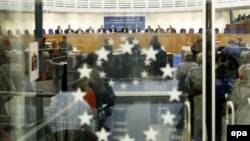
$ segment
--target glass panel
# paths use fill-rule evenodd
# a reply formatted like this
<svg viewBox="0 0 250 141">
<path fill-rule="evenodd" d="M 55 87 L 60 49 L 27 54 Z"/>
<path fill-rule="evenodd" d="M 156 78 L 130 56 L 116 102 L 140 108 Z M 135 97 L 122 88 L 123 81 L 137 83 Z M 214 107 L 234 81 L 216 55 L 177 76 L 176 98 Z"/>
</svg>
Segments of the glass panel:
<svg viewBox="0 0 250 141">
<path fill-rule="evenodd" d="M 134 1 L 114 1 L 114 6 L 126 5 L 112 13 L 98 7 L 108 7 L 109 1 L 96 1 L 78 0 L 71 4 L 67 1 L 57 0 L 44 1 L 43 20 L 43 29 L 34 30 L 35 26 L 34 4 L 31 0 L 23 5 L 24 1 L 20 0 L 16 2 L 8 0 L 4 3 L 7 7 L 0 10 L 1 30 L 0 49 L 0 102 L 1 106 L 0 125 L 0 140 L 33 141 L 78 141 L 95 140 L 124 141 L 132 140 L 141 141 L 149 140 L 153 141 L 202 140 L 202 103 L 203 99 L 202 90 L 202 41 L 202 36 L 204 25 L 203 14 L 198 0 L 196 5 L 190 4 L 186 11 L 168 12 L 169 9 L 155 9 L 162 12 L 153 12 L 149 9 L 143 9 L 147 12 L 130 12 L 127 4 L 132 5 Z M 159 7 L 160 1 L 145 1 L 146 7 Z M 185 0 L 168 2 L 177 4 L 179 8 L 187 6 Z M 34 34 L 39 30 L 43 32 L 43 37 L 36 39 Z M 92 4 L 92 8 L 84 8 L 83 3 Z M 77 9 L 79 5 L 71 6 L 78 3 L 82 9 Z M 148 5 L 156 2 L 158 6 Z M 194 5 L 194 10 L 187 10 Z M 134 11 L 141 11 L 135 7 Z M 14 4 L 14 10 L 10 7 Z"/>
<path fill-rule="evenodd" d="M 240 2 L 237 2 L 240 6 L 235 9 L 234 8 L 222 9 L 219 8 L 215 9 L 215 37 L 216 63 L 215 61 L 216 68 L 215 72 L 216 72 L 215 79 L 216 85 L 215 89 L 216 99 L 215 98 L 216 106 L 216 112 L 215 110 L 216 118 L 216 141 L 226 140 L 227 136 L 227 129 L 229 129 L 228 125 L 246 125 L 250 123 L 249 119 L 249 97 L 250 99 L 249 90 L 249 51 L 248 47 L 250 42 L 249 41 L 250 26 L 249 21 L 250 17 L 249 14 L 250 10 L 248 6 Z M 233 5 L 234 1 L 227 1 Z M 216 3 L 218 8 L 221 5 Z"/>
</svg>

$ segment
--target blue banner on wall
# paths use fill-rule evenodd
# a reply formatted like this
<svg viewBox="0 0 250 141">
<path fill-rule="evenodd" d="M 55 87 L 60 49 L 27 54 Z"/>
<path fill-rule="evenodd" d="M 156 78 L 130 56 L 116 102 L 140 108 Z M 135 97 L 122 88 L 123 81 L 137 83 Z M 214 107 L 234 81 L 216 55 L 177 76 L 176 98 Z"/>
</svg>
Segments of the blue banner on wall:
<svg viewBox="0 0 250 141">
<path fill-rule="evenodd" d="M 104 25 L 105 29 L 110 29 L 112 24 L 113 25 L 118 29 L 116 30 L 120 31 L 123 26 L 126 25 L 129 30 L 131 30 L 135 29 L 136 23 L 142 31 L 143 30 L 145 29 L 145 16 L 124 16 L 114 17 L 108 16 L 110 17 L 104 17 Z"/>
</svg>

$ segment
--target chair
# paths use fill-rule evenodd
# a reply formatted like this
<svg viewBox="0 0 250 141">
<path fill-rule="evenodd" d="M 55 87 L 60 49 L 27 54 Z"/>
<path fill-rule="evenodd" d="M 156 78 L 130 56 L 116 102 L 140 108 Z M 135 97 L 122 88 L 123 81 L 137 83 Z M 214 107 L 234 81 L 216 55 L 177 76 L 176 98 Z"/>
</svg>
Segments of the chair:
<svg viewBox="0 0 250 141">
<path fill-rule="evenodd" d="M 8 29 L 10 30 L 7 30 L 7 35 L 9 36 L 13 36 L 13 34 L 12 30 Z"/>
<path fill-rule="evenodd" d="M 215 33 L 218 34 L 219 34 L 219 29 L 217 28 L 215 28 Z"/>
<path fill-rule="evenodd" d="M 202 34 L 202 28 L 199 28 L 198 33 L 201 34 Z"/>
<path fill-rule="evenodd" d="M 240 27 L 239 32 L 241 34 L 245 34 L 246 32 L 244 28 L 242 27 Z"/>
<path fill-rule="evenodd" d="M 42 30 L 43 35 L 47 34 L 46 33 L 45 29 L 42 29 Z M 34 36 L 36 32 L 36 29 L 34 29 Z"/>
<path fill-rule="evenodd" d="M 18 29 L 16 29 L 16 35 L 21 35 L 20 30 Z"/>
<path fill-rule="evenodd" d="M 53 29 L 49 29 L 48 32 L 50 34 L 54 34 L 54 33 Z"/>
<path fill-rule="evenodd" d="M 194 32 L 194 28 L 190 28 L 189 31 L 190 34 L 193 34 Z"/>
<path fill-rule="evenodd" d="M 29 33 L 28 29 L 25 29 L 24 31 L 24 35 L 29 35 Z"/>
<path fill-rule="evenodd" d="M 182 28 L 180 29 L 180 33 L 186 33 L 186 29 Z"/>
<path fill-rule="evenodd" d="M 229 28 L 225 27 L 227 28 L 224 28 L 224 34 L 228 34 L 229 32 Z"/>
<path fill-rule="evenodd" d="M 236 28 L 234 27 L 232 27 L 231 32 L 232 34 L 236 34 L 237 32 Z"/>
</svg>

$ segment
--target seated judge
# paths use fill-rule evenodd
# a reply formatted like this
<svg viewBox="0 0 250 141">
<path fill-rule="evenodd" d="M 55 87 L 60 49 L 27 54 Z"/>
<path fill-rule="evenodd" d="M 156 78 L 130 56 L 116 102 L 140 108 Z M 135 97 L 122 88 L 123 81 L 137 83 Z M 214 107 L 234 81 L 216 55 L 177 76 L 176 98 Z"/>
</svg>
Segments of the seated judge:
<svg viewBox="0 0 250 141">
<path fill-rule="evenodd" d="M 73 31 L 75 30 L 71 29 L 71 25 L 68 25 L 68 28 L 63 32 L 66 34 L 70 34 L 75 32 Z"/>
<path fill-rule="evenodd" d="M 136 33 L 141 32 L 141 29 L 140 29 L 138 24 L 137 23 L 135 29 L 132 30 L 132 33 Z"/>
<path fill-rule="evenodd" d="M 102 24 L 99 29 L 96 31 L 99 33 L 106 33 L 106 30 Z"/>
<path fill-rule="evenodd" d="M 121 29 L 121 33 L 128 33 L 129 31 L 129 30 L 126 25 L 123 25 L 123 28 Z"/>
<path fill-rule="evenodd" d="M 171 26 L 173 25 L 169 25 L 169 28 L 166 29 L 166 32 L 169 33 L 176 33 L 176 29 Z"/>
<path fill-rule="evenodd" d="M 153 30 L 155 29 L 151 28 L 150 24 L 145 31 L 147 33 L 151 33 L 155 31 Z"/>
<path fill-rule="evenodd" d="M 80 26 L 75 32 L 77 34 L 83 34 L 84 32 L 81 28 Z"/>
<path fill-rule="evenodd" d="M 164 30 L 162 29 L 160 25 L 158 25 L 156 30 L 155 28 L 155 33 L 164 33 Z"/>
<path fill-rule="evenodd" d="M 55 29 L 55 34 L 62 34 L 63 32 L 63 30 L 62 30 L 60 25 L 58 25 L 56 31 Z"/>
<path fill-rule="evenodd" d="M 94 28 L 93 30 L 91 25 L 87 30 L 86 28 L 86 33 L 91 34 L 95 33 L 94 32 Z"/>
<path fill-rule="evenodd" d="M 109 33 L 116 33 L 117 31 L 117 30 L 114 25 L 111 25 L 111 28 L 109 29 Z"/>
</svg>

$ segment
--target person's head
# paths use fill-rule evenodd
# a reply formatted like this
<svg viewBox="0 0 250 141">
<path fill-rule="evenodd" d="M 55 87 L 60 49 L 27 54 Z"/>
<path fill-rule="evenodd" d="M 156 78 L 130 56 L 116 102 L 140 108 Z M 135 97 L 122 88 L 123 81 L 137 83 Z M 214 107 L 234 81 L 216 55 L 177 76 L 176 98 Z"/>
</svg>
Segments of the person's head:
<svg viewBox="0 0 250 141">
<path fill-rule="evenodd" d="M 59 25 L 58 24 L 57 29 L 61 29 L 61 26 Z"/>
<path fill-rule="evenodd" d="M 149 24 L 147 28 L 150 29 L 151 29 L 151 26 Z"/>
<path fill-rule="evenodd" d="M 89 26 L 89 29 L 92 29 L 92 26 Z"/>
<path fill-rule="evenodd" d="M 78 30 L 81 30 L 81 27 L 79 27 Z"/>
<path fill-rule="evenodd" d="M 102 24 L 100 27 L 101 29 L 105 27 L 103 26 Z"/>
<path fill-rule="evenodd" d="M 234 45 L 235 43 L 236 42 L 232 39 L 229 39 L 228 44 L 229 45 Z"/>
<path fill-rule="evenodd" d="M 161 48 L 161 46 L 157 36 L 156 35 L 152 36 L 152 37 L 150 41 L 150 45 L 154 48 L 152 49 L 157 50 Z"/>
<path fill-rule="evenodd" d="M 111 25 L 111 28 L 115 28 L 115 26 L 113 25 Z"/>
<path fill-rule="evenodd" d="M 172 28 L 172 25 L 169 25 L 169 28 Z"/>
<path fill-rule="evenodd" d="M 97 56 L 98 57 L 95 53 L 89 53 L 87 56 L 86 62 L 90 67 L 94 67 L 97 60 Z"/>
<path fill-rule="evenodd" d="M 68 25 L 68 29 L 71 29 L 71 25 Z"/>
<path fill-rule="evenodd" d="M 200 65 L 202 64 L 202 52 L 201 52 L 197 55 L 196 62 L 199 66 Z"/>
<path fill-rule="evenodd" d="M 67 36 L 65 34 L 63 37 L 63 40 L 67 40 Z"/>
<path fill-rule="evenodd" d="M 191 50 L 186 50 L 184 54 L 186 62 L 187 61 L 191 61 L 193 56 L 193 54 Z"/>
<path fill-rule="evenodd" d="M 159 25 L 156 27 L 159 29 L 162 27 Z"/>
</svg>

